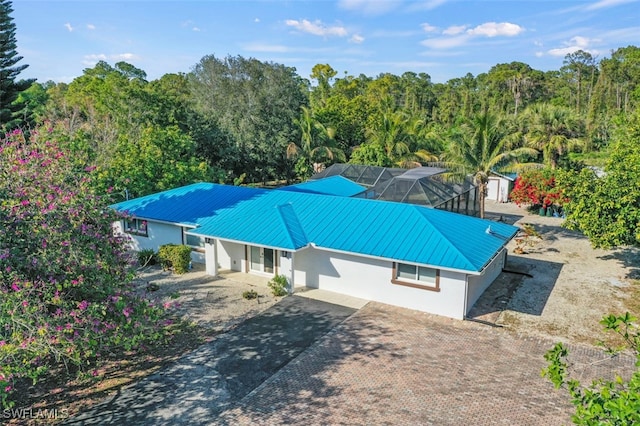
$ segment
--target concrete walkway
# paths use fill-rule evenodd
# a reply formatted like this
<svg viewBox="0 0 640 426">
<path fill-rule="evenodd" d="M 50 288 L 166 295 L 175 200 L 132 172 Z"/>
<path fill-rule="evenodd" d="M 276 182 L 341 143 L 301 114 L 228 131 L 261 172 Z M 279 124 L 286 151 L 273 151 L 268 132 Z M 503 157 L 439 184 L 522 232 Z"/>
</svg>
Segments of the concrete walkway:
<svg viewBox="0 0 640 426">
<path fill-rule="evenodd" d="M 202 425 L 215 423 L 218 415 L 235 404 L 319 339 L 355 312 L 356 309 L 294 295 L 283 299 L 277 304 L 182 358 L 177 363 L 125 389 L 67 422 L 65 424 L 169 425 Z"/>
</svg>

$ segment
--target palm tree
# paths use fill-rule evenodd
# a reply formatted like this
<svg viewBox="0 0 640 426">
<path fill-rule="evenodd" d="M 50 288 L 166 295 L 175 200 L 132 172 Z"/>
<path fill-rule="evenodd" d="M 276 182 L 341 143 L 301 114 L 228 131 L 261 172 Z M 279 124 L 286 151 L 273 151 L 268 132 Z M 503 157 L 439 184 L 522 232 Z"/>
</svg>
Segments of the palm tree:
<svg viewBox="0 0 640 426">
<path fill-rule="evenodd" d="M 536 156 L 539 152 L 532 148 L 524 147 L 512 149 L 509 144 L 510 128 L 505 121 L 486 112 L 474 116 L 471 121 L 465 124 L 460 135 L 449 143 L 447 150 L 443 156 L 445 166 L 448 170 L 443 176 L 452 180 L 462 180 L 472 174 L 475 185 L 479 188 L 480 201 L 480 217 L 485 218 L 485 200 L 490 173 L 496 169 L 514 165 L 518 159 L 527 156 Z"/>
<path fill-rule="evenodd" d="M 529 123 L 529 130 L 526 136 L 527 144 L 543 153 L 543 161 L 552 168 L 556 168 L 558 164 L 558 160 L 567 153 L 576 150 L 583 149 L 586 145 L 584 140 L 578 138 L 580 127 L 580 122 L 569 109 L 548 104 L 537 104 L 527 110 L 526 118 Z"/>
<path fill-rule="evenodd" d="M 431 153 L 425 148 L 420 146 L 419 142 L 425 133 L 424 122 L 414 117 L 407 116 L 399 112 L 385 112 L 377 123 L 367 131 L 367 142 L 376 145 L 381 146 L 389 159 L 394 165 L 405 168 L 420 167 L 423 162 L 436 161 L 438 157 Z"/>
<path fill-rule="evenodd" d="M 344 152 L 337 147 L 337 142 L 335 138 L 335 129 L 325 126 L 321 123 L 315 120 L 310 110 L 303 106 L 301 117 L 295 122 L 299 125 L 301 132 L 301 139 L 299 145 L 293 142 L 288 145 L 286 153 L 288 158 L 297 158 L 299 162 L 297 166 L 303 178 L 309 177 L 311 170 L 305 170 L 299 163 L 303 161 L 306 165 L 313 165 L 313 172 L 317 172 L 322 170 L 326 162 L 343 161 L 347 161 Z"/>
</svg>

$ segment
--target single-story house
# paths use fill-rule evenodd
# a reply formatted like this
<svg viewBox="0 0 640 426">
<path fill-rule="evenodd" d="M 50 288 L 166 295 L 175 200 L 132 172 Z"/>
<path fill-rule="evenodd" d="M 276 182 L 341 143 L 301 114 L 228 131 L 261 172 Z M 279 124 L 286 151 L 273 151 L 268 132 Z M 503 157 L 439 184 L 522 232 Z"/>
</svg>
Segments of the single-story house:
<svg viewBox="0 0 640 426">
<path fill-rule="evenodd" d="M 188 244 L 194 249 L 194 261 L 204 262 L 207 273 L 215 276 L 222 269 L 269 276 L 284 274 L 292 291 L 302 286 L 323 289 L 347 295 L 455 318 L 462 319 L 483 292 L 501 272 L 507 257 L 506 245 L 519 229 L 513 226 L 417 205 L 349 197 L 358 190 L 335 176 L 336 182 L 326 181 L 280 189 L 263 189 L 203 183 L 194 184 L 122 202 L 111 207 L 128 215 L 128 219 L 115 224 L 117 231 L 129 234 L 134 249 L 157 248 L 166 243 Z"/>
<path fill-rule="evenodd" d="M 493 171 L 489 175 L 487 189 L 487 200 L 504 203 L 509 201 L 509 197 L 514 185 L 517 174 L 511 173 L 503 174 Z"/>
</svg>

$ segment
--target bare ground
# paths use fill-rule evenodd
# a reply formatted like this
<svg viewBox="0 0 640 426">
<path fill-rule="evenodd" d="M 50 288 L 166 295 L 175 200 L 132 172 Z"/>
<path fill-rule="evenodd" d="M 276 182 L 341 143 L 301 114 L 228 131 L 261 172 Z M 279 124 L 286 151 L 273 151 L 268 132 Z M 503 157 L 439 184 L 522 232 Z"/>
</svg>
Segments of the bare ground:
<svg viewBox="0 0 640 426">
<path fill-rule="evenodd" d="M 521 227 L 530 223 L 542 238 L 522 254 L 515 254 L 516 241 L 509 243 L 509 255 L 506 270 L 487 291 L 476 304 L 470 314 L 471 319 L 489 322 L 509 329 L 519 334 L 549 338 L 568 342 L 594 344 L 604 338 L 599 321 L 607 314 L 629 312 L 639 315 L 640 286 L 638 282 L 640 267 L 639 250 L 631 248 L 612 250 L 593 249 L 587 238 L 578 232 L 571 231 L 562 227 L 563 219 L 532 214 L 524 207 L 519 207 L 514 204 L 487 202 L 487 218 L 506 222 Z"/>
</svg>

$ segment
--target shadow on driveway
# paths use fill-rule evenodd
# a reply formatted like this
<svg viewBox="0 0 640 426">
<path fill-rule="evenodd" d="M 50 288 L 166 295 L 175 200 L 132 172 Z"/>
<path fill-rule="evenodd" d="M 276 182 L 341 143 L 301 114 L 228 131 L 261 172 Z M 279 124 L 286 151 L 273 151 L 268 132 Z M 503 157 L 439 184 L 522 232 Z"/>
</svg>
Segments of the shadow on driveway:
<svg viewBox="0 0 640 426">
<path fill-rule="evenodd" d="M 130 425 L 187 424 L 208 424 L 215 420 L 217 415 L 241 399 L 332 329 L 354 313 L 354 309 L 293 295 L 285 298 L 272 307 L 178 360 L 175 364 L 128 387 L 101 403 L 94 406 L 64 424 L 70 425 L 83 424 L 126 424 Z"/>
</svg>

